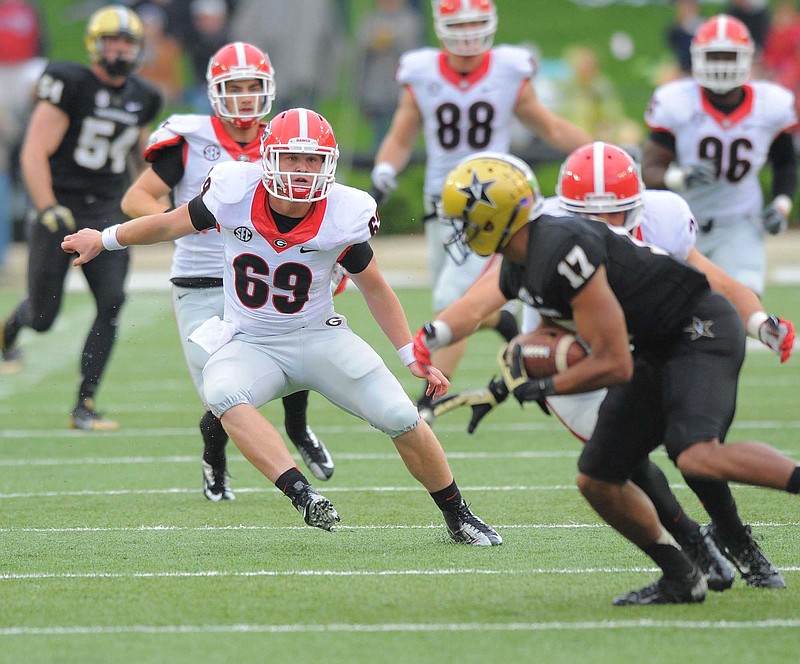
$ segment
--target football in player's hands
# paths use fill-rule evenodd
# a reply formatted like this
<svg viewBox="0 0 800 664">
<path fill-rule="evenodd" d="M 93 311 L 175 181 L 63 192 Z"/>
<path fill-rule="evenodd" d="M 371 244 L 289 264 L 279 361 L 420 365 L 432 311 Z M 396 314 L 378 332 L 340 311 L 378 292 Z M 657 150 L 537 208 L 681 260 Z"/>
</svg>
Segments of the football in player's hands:
<svg viewBox="0 0 800 664">
<path fill-rule="evenodd" d="M 585 344 L 574 334 L 568 330 L 551 324 L 545 324 L 528 333 L 518 335 L 509 343 L 519 345 L 521 350 L 521 356 L 525 370 L 529 378 L 543 378 L 563 371 L 585 358 L 588 354 L 588 350 Z"/>
</svg>

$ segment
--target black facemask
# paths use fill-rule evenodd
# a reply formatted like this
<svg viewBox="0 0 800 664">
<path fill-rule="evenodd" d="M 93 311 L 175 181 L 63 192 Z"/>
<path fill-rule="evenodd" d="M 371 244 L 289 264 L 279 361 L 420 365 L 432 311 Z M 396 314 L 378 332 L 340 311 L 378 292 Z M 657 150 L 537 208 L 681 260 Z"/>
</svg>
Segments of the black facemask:
<svg viewBox="0 0 800 664">
<path fill-rule="evenodd" d="M 127 60 L 119 58 L 113 61 L 108 61 L 104 59 L 99 62 L 100 66 L 111 76 L 117 77 L 120 76 L 126 76 L 134 71 L 137 63 Z"/>
</svg>

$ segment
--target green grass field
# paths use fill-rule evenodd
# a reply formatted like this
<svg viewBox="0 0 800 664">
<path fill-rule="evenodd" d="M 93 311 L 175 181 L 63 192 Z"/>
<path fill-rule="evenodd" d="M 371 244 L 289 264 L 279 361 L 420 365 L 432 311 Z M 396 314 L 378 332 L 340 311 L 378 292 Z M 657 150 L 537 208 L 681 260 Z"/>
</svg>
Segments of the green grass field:
<svg viewBox="0 0 800 664">
<path fill-rule="evenodd" d="M 703 605 L 633 609 L 613 608 L 612 597 L 656 578 L 653 563 L 596 518 L 573 486 L 579 444 L 535 407 L 523 410 L 510 403 L 488 418 L 474 436 L 465 435 L 466 414 L 450 414 L 436 426 L 463 492 L 477 513 L 496 526 L 506 540 L 502 547 L 484 550 L 451 543 L 433 502 L 407 473 L 387 438 L 312 394 L 311 420 L 336 458 L 335 476 L 319 488 L 335 502 L 343 521 L 333 534 L 306 527 L 291 505 L 232 448 L 229 456 L 236 502 L 212 504 L 201 496 L 197 422 L 201 413 L 180 353 L 167 292 L 132 292 L 123 316 L 121 339 L 99 399 L 101 408 L 123 424 L 119 433 L 85 434 L 64 427 L 75 395 L 77 357 L 93 309 L 87 294 L 71 293 L 57 327 L 46 335 L 23 334 L 26 370 L 12 377 L 0 376 L 0 552 L 0 662 L 164 662 L 305 660 L 315 662 L 612 662 L 616 660 L 797 663 L 800 626 L 800 525 L 797 497 L 748 487 L 734 487 L 742 512 L 773 561 L 785 571 L 786 591 L 752 590 L 740 580 L 725 594 L 711 594 Z M 763 438 L 800 461 L 798 406 L 799 358 L 784 366 L 766 352 L 751 352 L 742 378 L 740 409 L 730 440 Z M 484 332 L 475 337 L 453 388 L 482 384 L 492 371 L 498 339 Z M 338 310 L 397 368 L 397 357 L 369 317 L 357 291 L 338 297 Z M 768 309 L 798 319 L 800 294 L 796 287 L 773 287 L 767 296 Z M 413 326 L 427 319 L 429 299 L 423 290 L 401 290 Z M 690 513 L 702 520 L 701 508 L 661 452 L 656 454 Z M 0 310 L 8 311 L 20 293 L 0 290 Z M 398 366 L 398 375 L 414 397 L 420 386 Z M 271 403 L 263 411 L 279 423 L 283 413 Z"/>
</svg>

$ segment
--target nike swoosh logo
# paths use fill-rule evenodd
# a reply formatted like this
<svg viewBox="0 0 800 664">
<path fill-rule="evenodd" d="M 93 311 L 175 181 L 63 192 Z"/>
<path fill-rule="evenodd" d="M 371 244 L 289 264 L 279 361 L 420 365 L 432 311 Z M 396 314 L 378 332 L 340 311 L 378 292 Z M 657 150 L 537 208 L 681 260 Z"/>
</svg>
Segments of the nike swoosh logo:
<svg viewBox="0 0 800 664">
<path fill-rule="evenodd" d="M 319 251 L 319 249 L 311 248 L 309 248 L 305 246 L 301 246 L 300 249 L 300 253 L 306 253 Z"/>
</svg>

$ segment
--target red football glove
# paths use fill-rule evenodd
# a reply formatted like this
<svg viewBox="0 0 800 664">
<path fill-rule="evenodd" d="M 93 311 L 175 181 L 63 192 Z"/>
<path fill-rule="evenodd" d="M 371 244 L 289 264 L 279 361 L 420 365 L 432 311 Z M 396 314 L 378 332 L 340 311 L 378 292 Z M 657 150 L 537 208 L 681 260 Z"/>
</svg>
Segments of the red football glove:
<svg viewBox="0 0 800 664">
<path fill-rule="evenodd" d="M 426 323 L 423 327 L 419 329 L 414 339 L 414 345 L 413 347 L 415 359 L 422 369 L 427 372 L 432 365 L 431 353 L 436 347 L 436 331 L 430 323 Z"/>
<path fill-rule="evenodd" d="M 758 334 L 760 341 L 772 350 L 779 356 L 782 363 L 788 360 L 792 353 L 795 340 L 795 332 L 793 322 L 784 319 L 780 319 L 774 316 L 769 316 L 759 327 Z"/>
</svg>

